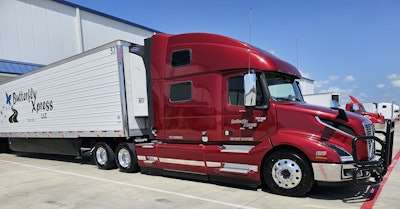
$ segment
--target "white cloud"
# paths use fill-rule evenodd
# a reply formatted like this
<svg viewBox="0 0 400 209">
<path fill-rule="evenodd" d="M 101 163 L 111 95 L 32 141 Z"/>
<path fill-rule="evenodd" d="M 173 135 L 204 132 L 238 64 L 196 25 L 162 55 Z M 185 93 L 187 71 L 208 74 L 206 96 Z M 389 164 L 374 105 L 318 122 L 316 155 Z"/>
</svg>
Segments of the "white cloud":
<svg viewBox="0 0 400 209">
<path fill-rule="evenodd" d="M 338 80 L 339 76 L 335 75 L 330 75 L 329 78 L 329 80 L 334 81 L 334 80 Z"/>
<path fill-rule="evenodd" d="M 400 79 L 396 80 L 392 80 L 391 83 L 393 87 L 395 87 L 400 88 Z"/>
<path fill-rule="evenodd" d="M 354 76 L 350 75 L 349 75 L 345 77 L 344 81 L 349 81 L 350 82 L 355 80 Z"/>
<path fill-rule="evenodd" d="M 338 87 L 334 86 L 330 87 L 328 89 L 324 89 L 319 92 L 320 93 L 335 92 L 342 94 L 347 95 L 351 94 L 353 91 L 353 89 L 342 89 Z"/>
<path fill-rule="evenodd" d="M 314 83 L 314 87 L 318 89 L 319 88 L 323 88 L 321 87 L 330 83 L 332 82 L 330 81 L 334 81 L 339 79 L 339 76 L 335 75 L 330 75 L 328 78 L 328 80 L 316 81 Z"/>
<path fill-rule="evenodd" d="M 400 75 L 395 74 L 391 74 L 386 77 L 390 80 L 399 80 L 400 79 Z"/>
<path fill-rule="evenodd" d="M 385 84 L 378 84 L 376 85 L 378 89 L 382 89 L 385 88 Z"/>
<path fill-rule="evenodd" d="M 364 99 L 369 97 L 368 96 L 366 93 L 360 93 L 359 95 L 359 99 L 360 98 Z"/>
<path fill-rule="evenodd" d="M 386 77 L 390 80 L 391 80 L 392 87 L 400 88 L 400 75 L 395 74 L 391 74 Z"/>
<path fill-rule="evenodd" d="M 317 88 L 323 88 L 321 87 L 330 83 L 330 81 L 328 80 L 325 80 L 321 81 L 315 81 L 314 83 L 314 87 Z"/>
</svg>

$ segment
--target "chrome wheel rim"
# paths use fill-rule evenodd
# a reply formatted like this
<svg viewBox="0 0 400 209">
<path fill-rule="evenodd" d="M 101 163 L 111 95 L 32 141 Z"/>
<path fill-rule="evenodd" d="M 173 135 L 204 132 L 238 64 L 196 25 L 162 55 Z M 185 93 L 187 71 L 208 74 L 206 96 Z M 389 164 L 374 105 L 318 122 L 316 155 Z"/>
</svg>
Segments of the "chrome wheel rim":
<svg viewBox="0 0 400 209">
<path fill-rule="evenodd" d="M 274 164 L 272 171 L 272 175 L 273 179 L 278 186 L 282 188 L 289 189 L 290 189 L 294 188 L 300 184 L 302 177 L 302 173 L 300 167 L 295 161 L 288 159 L 281 159 Z"/>
<path fill-rule="evenodd" d="M 108 159 L 107 156 L 107 152 L 105 148 L 103 147 L 99 147 L 98 149 L 97 147 L 96 154 L 96 161 L 101 165 L 105 165 Z"/>
<path fill-rule="evenodd" d="M 123 148 L 119 150 L 118 155 L 118 161 L 121 166 L 125 168 L 127 168 L 131 163 L 131 156 L 128 150 L 124 148 Z"/>
</svg>

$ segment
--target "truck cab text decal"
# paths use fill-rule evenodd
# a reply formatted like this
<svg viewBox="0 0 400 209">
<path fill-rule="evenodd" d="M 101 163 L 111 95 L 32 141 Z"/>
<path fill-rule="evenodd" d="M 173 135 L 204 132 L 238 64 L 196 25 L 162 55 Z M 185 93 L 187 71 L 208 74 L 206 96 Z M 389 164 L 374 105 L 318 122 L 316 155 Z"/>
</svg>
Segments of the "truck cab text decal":
<svg viewBox="0 0 400 209">
<path fill-rule="evenodd" d="M 241 130 L 242 129 L 247 129 L 245 128 L 252 129 L 257 127 L 257 123 L 249 123 L 249 120 L 245 119 L 232 119 L 231 122 L 231 124 L 242 124 Z"/>
</svg>

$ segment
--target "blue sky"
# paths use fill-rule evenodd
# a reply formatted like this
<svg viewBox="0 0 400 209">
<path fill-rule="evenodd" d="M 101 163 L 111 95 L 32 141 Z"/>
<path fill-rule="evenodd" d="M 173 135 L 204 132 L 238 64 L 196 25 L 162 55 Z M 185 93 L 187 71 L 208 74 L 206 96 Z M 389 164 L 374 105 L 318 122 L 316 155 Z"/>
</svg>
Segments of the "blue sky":
<svg viewBox="0 0 400 209">
<path fill-rule="evenodd" d="M 295 0 L 158 0 L 67 0 L 70 2 L 148 27 L 166 33 L 175 34 L 193 32 L 203 32 L 220 34 L 246 42 L 250 42 L 250 8 L 252 8 L 252 20 L 251 43 L 256 46 L 272 53 L 284 60 L 298 67 L 304 76 L 315 81 L 315 93 L 324 92 L 337 92 L 341 93 L 343 104 L 349 100 L 348 95 L 352 95 L 363 102 L 392 102 L 400 103 L 400 0 L 309 0 L 305 1 Z"/>
</svg>

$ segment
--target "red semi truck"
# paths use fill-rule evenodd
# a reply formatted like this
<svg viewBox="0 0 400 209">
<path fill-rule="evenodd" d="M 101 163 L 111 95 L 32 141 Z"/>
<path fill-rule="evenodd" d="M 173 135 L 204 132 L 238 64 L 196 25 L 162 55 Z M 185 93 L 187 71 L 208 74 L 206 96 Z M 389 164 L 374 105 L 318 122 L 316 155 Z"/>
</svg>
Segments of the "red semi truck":
<svg viewBox="0 0 400 209">
<path fill-rule="evenodd" d="M 367 112 L 363 104 L 357 100 L 357 99 L 350 95 L 349 96 L 352 102 L 348 102 L 345 107 L 347 111 L 353 112 L 359 114 L 368 118 L 374 125 L 376 129 L 384 129 L 385 127 L 385 119 L 382 115 L 377 113 Z"/>
<path fill-rule="evenodd" d="M 267 187 L 271 192 L 291 196 L 305 195 L 318 182 L 331 182 L 380 183 L 391 161 L 394 125 L 390 120 L 386 132 L 380 132 L 384 137 L 383 141 L 375 136 L 373 125 L 367 118 L 336 108 L 328 108 L 306 104 L 303 100 L 297 81 L 302 76 L 295 67 L 260 49 L 237 40 L 214 34 L 193 33 L 178 35 L 156 34 L 140 45 L 117 41 L 108 44 L 50 65 L 0 85 L 1 94 L 5 95 L 1 118 L 0 136 L 3 143 L 15 151 L 63 154 L 80 156 L 82 150 L 90 150 L 99 169 L 110 169 L 118 166 L 121 172 L 138 172 L 159 175 L 168 175 L 254 187 Z"/>
</svg>

